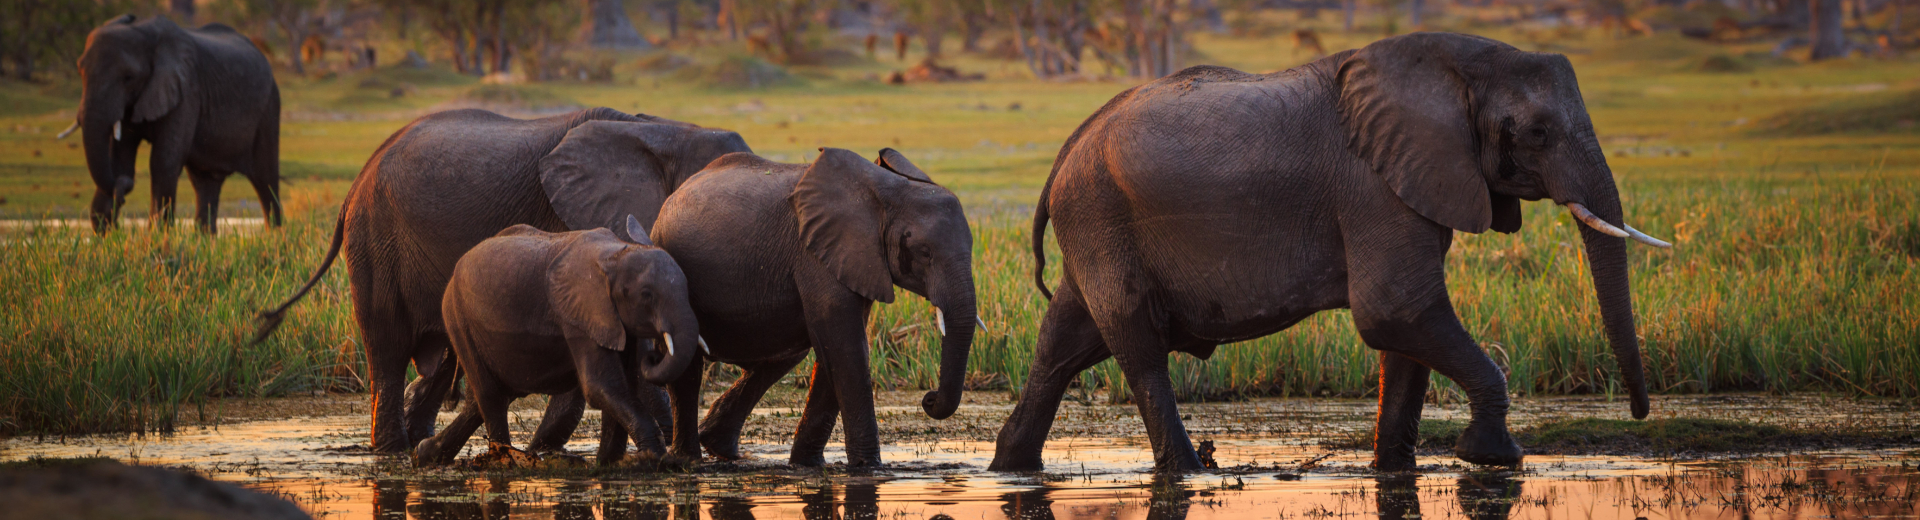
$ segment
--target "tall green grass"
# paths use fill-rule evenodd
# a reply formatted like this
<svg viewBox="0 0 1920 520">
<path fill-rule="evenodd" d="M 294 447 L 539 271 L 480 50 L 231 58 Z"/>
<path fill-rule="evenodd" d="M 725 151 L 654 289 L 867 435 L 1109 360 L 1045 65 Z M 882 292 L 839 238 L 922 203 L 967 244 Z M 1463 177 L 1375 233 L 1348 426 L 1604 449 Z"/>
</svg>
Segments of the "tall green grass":
<svg viewBox="0 0 1920 520">
<path fill-rule="evenodd" d="M 90 229 L 46 227 L 0 237 L 0 300 L 7 310 L 0 318 L 0 434 L 169 430 L 181 412 L 198 411 L 212 397 L 278 395 L 357 386 L 358 347 L 351 348 L 354 336 L 344 278 L 336 276 L 317 289 L 271 341 L 248 347 L 252 312 L 286 295 L 316 264 L 332 229 L 331 207 L 316 211 L 299 209 L 284 229 L 250 234 L 229 232 L 216 239 L 200 235 L 187 221 L 167 232 L 139 229 L 94 236 Z M 291 207 L 313 207 L 311 200 L 294 199 Z"/>
</svg>

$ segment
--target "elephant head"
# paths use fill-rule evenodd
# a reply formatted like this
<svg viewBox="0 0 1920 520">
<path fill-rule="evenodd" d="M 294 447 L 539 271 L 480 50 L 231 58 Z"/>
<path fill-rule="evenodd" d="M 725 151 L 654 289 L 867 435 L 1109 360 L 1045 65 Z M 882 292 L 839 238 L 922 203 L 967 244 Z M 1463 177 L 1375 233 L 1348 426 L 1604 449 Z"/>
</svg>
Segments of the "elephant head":
<svg viewBox="0 0 1920 520">
<path fill-rule="evenodd" d="M 583 335 L 602 347 L 623 352 L 630 345 L 647 345 L 646 339 L 653 339 L 654 352 L 639 352 L 639 376 L 647 382 L 663 385 L 676 380 L 697 358 L 702 341 L 687 292 L 686 278 L 674 260 L 664 251 L 652 245 L 643 226 L 632 216 L 627 217 L 626 232 L 631 242 L 622 242 L 603 229 L 585 234 L 555 264 L 548 274 L 555 309 L 568 335 Z"/>
<path fill-rule="evenodd" d="M 1339 68 L 1340 108 L 1351 150 L 1371 166 L 1408 207 L 1434 222 L 1462 232 L 1515 231 L 1521 226 L 1520 200 L 1550 199 L 1564 206 L 1585 225 L 1582 235 L 1609 339 L 1636 418 L 1644 418 L 1649 408 L 1629 291 L 1625 236 L 1658 247 L 1670 246 L 1626 226 L 1614 178 L 1595 135 L 1570 62 L 1562 55 L 1524 52 L 1494 40 L 1457 34 L 1419 33 L 1378 41 L 1350 55 Z"/>
<path fill-rule="evenodd" d="M 115 226 L 118 212 L 133 184 L 133 157 L 114 157 L 115 149 L 128 150 L 132 147 L 115 147 L 123 137 L 123 124 L 152 122 L 167 116 L 198 89 L 193 77 L 197 50 L 186 31 L 163 17 L 136 23 L 130 14 L 109 21 L 91 32 L 78 65 L 84 90 L 77 120 L 82 136 L 89 172 L 97 188 L 90 209 L 95 230 L 101 233 Z"/>
<path fill-rule="evenodd" d="M 614 228 L 623 216 L 635 216 L 642 225 L 652 225 L 666 197 L 715 158 L 734 152 L 752 152 L 741 137 L 734 132 L 671 122 L 590 121 L 574 127 L 552 151 L 539 161 L 539 180 L 556 214 L 571 229 Z"/>
<path fill-rule="evenodd" d="M 960 404 L 967 362 L 977 321 L 971 259 L 974 247 L 967 219 L 957 197 L 892 149 L 882 150 L 877 161 L 870 162 L 845 149 L 821 148 L 821 155 L 805 170 L 789 197 L 798 215 L 802 241 L 807 253 L 823 264 L 846 288 L 871 300 L 891 303 L 894 284 L 927 298 L 936 309 L 936 321 L 942 334 L 939 388 L 925 395 L 922 405 L 928 416 L 941 420 L 951 415 Z"/>
</svg>

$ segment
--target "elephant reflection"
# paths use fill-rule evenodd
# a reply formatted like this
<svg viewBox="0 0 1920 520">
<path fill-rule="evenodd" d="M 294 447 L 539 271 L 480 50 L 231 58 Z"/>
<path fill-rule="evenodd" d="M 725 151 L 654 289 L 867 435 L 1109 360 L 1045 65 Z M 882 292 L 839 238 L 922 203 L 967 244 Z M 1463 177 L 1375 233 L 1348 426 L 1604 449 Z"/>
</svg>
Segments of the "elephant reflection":
<svg viewBox="0 0 1920 520">
<path fill-rule="evenodd" d="M 1196 492 L 1189 488 L 1182 477 L 1175 475 L 1157 475 L 1148 486 L 1149 498 L 1147 518 L 1151 520 L 1184 520 L 1187 516 Z M 1056 518 L 1053 510 L 1054 500 L 1049 496 L 1059 488 L 1043 486 L 1036 488 L 1002 494 L 1001 510 L 1008 520 L 1052 520 Z M 1070 513 L 1071 517 L 1083 517 L 1120 516 L 1121 511 L 1092 512 L 1080 511 Z"/>
<path fill-rule="evenodd" d="M 1471 520 L 1504 520 L 1508 518 L 1513 501 L 1521 495 L 1522 489 L 1521 482 L 1505 472 L 1488 473 L 1468 473 L 1458 478 L 1456 494 L 1462 514 Z M 1377 481 L 1376 504 L 1378 515 L 1385 520 L 1401 520 L 1422 518 L 1418 494 L 1418 475 L 1403 474 L 1380 476 Z"/>
</svg>

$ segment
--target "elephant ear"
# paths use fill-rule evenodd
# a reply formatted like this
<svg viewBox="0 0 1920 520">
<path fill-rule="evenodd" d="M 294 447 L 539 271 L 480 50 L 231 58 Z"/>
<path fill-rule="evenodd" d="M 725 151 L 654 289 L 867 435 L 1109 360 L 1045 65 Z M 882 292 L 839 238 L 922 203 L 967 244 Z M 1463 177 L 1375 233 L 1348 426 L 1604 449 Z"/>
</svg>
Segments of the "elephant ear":
<svg viewBox="0 0 1920 520">
<path fill-rule="evenodd" d="M 910 179 L 931 184 L 936 184 L 927 174 L 905 158 L 901 153 L 891 148 L 885 148 L 880 151 L 875 163 L 890 171 Z"/>
<path fill-rule="evenodd" d="M 600 347 L 622 352 L 626 347 L 626 333 L 612 300 L 610 283 L 602 260 L 612 251 L 604 245 L 607 241 L 617 241 L 607 229 L 597 229 L 568 239 L 559 257 L 549 265 L 547 276 L 551 293 L 551 301 L 564 333 L 571 337 L 587 337 Z M 602 233 L 605 237 L 594 237 Z"/>
<path fill-rule="evenodd" d="M 152 51 L 151 72 L 148 83 L 136 102 L 132 114 L 134 122 L 145 122 L 159 119 L 174 110 L 188 94 L 193 85 L 191 79 L 195 64 L 195 46 L 190 35 L 164 18 L 149 22 L 156 32 L 156 43 Z"/>
<path fill-rule="evenodd" d="M 1459 64 L 1480 53 L 1497 49 L 1498 42 L 1461 35 L 1423 33 L 1382 40 L 1361 49 L 1344 61 L 1339 71 L 1340 93 L 1339 107 L 1347 130 L 1350 149 L 1377 172 L 1406 205 L 1419 214 L 1449 228 L 1472 233 L 1485 232 L 1493 222 L 1492 200 L 1480 168 L 1479 145 L 1472 116 L 1472 94 Z"/>
<path fill-rule="evenodd" d="M 789 197 L 799 219 L 799 227 L 804 248 L 827 268 L 841 283 L 854 292 L 874 301 L 891 303 L 893 298 L 891 271 L 885 260 L 881 234 L 884 215 L 884 208 L 875 185 L 879 176 L 895 177 L 851 151 L 835 148 L 822 148 L 820 155 L 800 177 Z"/>
<path fill-rule="evenodd" d="M 611 121 L 590 121 L 572 128 L 558 145 L 538 162 L 540 182 L 554 211 L 569 229 L 580 230 L 598 228 L 621 229 L 627 215 L 634 215 L 645 225 L 653 222 L 672 185 L 668 169 L 670 162 L 663 152 L 673 150 L 687 130 L 673 125 Z"/>
</svg>

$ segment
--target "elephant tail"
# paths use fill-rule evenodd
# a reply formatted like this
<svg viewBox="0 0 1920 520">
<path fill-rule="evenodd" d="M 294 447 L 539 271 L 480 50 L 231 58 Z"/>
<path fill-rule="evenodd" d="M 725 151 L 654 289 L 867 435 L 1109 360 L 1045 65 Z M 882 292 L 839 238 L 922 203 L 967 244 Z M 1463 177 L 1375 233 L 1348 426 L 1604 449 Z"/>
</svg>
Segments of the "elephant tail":
<svg viewBox="0 0 1920 520">
<path fill-rule="evenodd" d="M 1050 176 L 1042 191 L 1036 206 L 1032 229 L 1032 246 L 1035 262 L 1033 275 L 1036 286 L 1046 299 L 1051 300 L 1053 295 L 1046 282 L 1044 276 L 1046 264 L 1045 245 L 1045 235 L 1049 218 L 1048 207 L 1048 193 L 1050 192 L 1052 177 Z"/>
<path fill-rule="evenodd" d="M 321 265 L 306 284 L 290 298 L 274 309 L 258 313 L 256 320 L 258 324 L 255 336 L 249 345 L 257 345 L 271 335 L 284 320 L 288 309 L 303 298 L 314 287 L 320 282 L 338 256 L 343 244 L 345 219 L 348 213 L 346 205 L 343 204 L 334 232 L 330 247 Z"/>
</svg>

